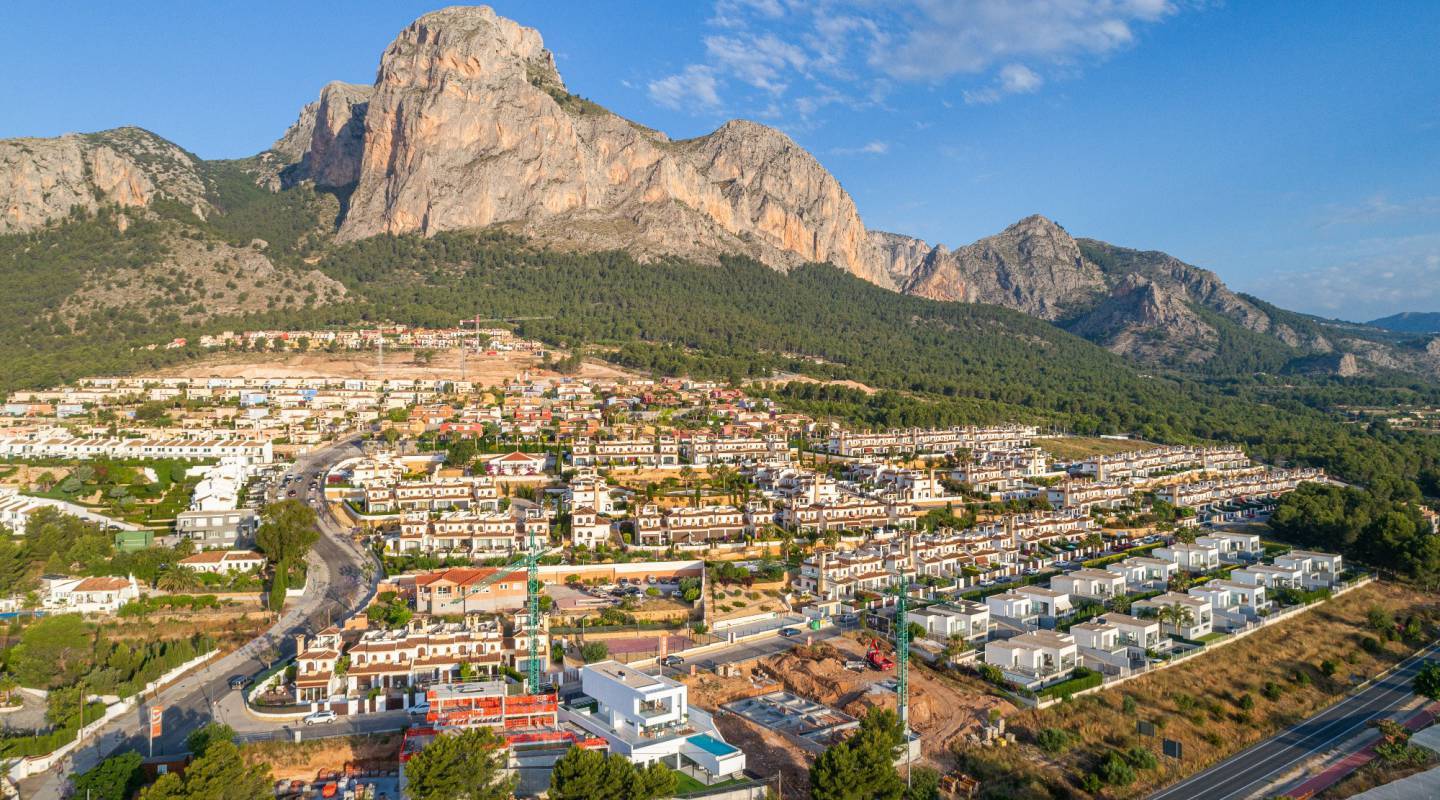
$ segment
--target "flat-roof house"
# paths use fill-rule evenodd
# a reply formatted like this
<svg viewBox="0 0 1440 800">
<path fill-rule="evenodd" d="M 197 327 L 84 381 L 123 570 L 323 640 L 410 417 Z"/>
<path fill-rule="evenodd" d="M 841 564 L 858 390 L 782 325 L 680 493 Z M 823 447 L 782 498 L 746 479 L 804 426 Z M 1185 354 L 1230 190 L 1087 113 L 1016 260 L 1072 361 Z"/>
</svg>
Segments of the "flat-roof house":
<svg viewBox="0 0 1440 800">
<path fill-rule="evenodd" d="M 1176 564 L 1179 569 L 1189 572 L 1205 572 L 1218 568 L 1220 563 L 1219 552 L 1213 548 L 1195 544 L 1177 542 L 1167 546 L 1156 548 L 1153 552 L 1155 557 L 1167 560 Z"/>
<path fill-rule="evenodd" d="M 929 637 L 943 641 L 957 634 L 968 641 L 983 641 L 988 635 L 990 627 L 990 610 L 985 604 L 967 600 L 953 601 L 910 612 L 908 619 L 924 626 Z"/>
<path fill-rule="evenodd" d="M 1263 564 L 1255 564 L 1250 566 L 1235 570 L 1231 574 L 1231 579 L 1241 583 L 1263 586 L 1269 589 L 1299 588 L 1303 586 L 1303 572 L 1298 566 L 1285 567 Z"/>
<path fill-rule="evenodd" d="M 1199 536 L 1194 540 L 1197 545 L 1214 548 L 1220 555 L 1221 559 L 1226 561 L 1253 560 L 1260 558 L 1264 551 L 1260 536 L 1256 534 L 1225 531 L 1218 531 Z"/>
<path fill-rule="evenodd" d="M 745 769 L 746 753 L 723 740 L 706 711 L 688 706 L 688 689 L 685 684 L 660 675 L 652 675 L 610 659 L 581 667 L 580 680 L 583 694 L 595 701 L 595 709 L 588 713 L 563 711 L 563 718 L 605 739 L 611 752 L 625 757 L 638 765 L 660 762 L 698 777 L 707 783 L 738 775 Z"/>
<path fill-rule="evenodd" d="M 1270 606 L 1265 587 L 1228 580 L 1217 579 L 1189 589 L 1188 594 L 1208 600 L 1215 615 L 1215 624 L 1230 629 L 1242 628 L 1255 619 Z"/>
<path fill-rule="evenodd" d="M 1033 601 L 1030 596 L 1011 591 L 988 596 L 985 601 L 989 611 L 993 616 L 1003 617 L 1018 620 L 1026 620 L 1032 618 L 1038 613 L 1033 608 Z"/>
<path fill-rule="evenodd" d="M 1214 614 L 1210 602 L 1206 598 L 1172 592 L 1168 592 L 1158 596 L 1137 601 L 1132 604 L 1132 611 L 1143 613 L 1149 611 L 1154 613 L 1165 633 L 1193 640 L 1213 632 Z M 1181 616 L 1177 619 L 1172 615 L 1176 613 L 1175 608 Z"/>
<path fill-rule="evenodd" d="M 1050 585 L 1052 589 L 1079 597 L 1103 600 L 1125 595 L 1127 582 L 1125 577 L 1108 570 L 1089 568 L 1081 568 L 1052 578 Z"/>
<path fill-rule="evenodd" d="M 1006 640 L 993 640 L 987 643 L 984 658 L 986 663 L 1001 669 L 1007 679 L 1027 687 L 1034 687 L 1062 678 L 1070 673 L 1078 663 L 1078 648 L 1072 635 L 1046 630 L 1025 633 Z"/>
<path fill-rule="evenodd" d="M 1294 550 L 1276 557 L 1273 561 L 1276 567 L 1300 569 L 1302 576 L 1302 581 L 1305 588 L 1324 588 L 1336 586 L 1343 571 L 1342 556 L 1312 551 Z"/>
<path fill-rule="evenodd" d="M 1073 611 L 1073 605 L 1069 595 L 1063 592 L 1048 588 L 1030 585 L 1017 587 L 1013 592 L 1030 598 L 1033 612 L 1039 616 L 1055 618 L 1065 616 Z"/>
<path fill-rule="evenodd" d="M 1174 561 L 1143 556 L 1133 556 L 1106 566 L 1106 571 L 1113 572 L 1124 577 L 1128 591 L 1142 591 L 1147 589 L 1164 587 L 1178 573 L 1178 567 Z"/>
</svg>

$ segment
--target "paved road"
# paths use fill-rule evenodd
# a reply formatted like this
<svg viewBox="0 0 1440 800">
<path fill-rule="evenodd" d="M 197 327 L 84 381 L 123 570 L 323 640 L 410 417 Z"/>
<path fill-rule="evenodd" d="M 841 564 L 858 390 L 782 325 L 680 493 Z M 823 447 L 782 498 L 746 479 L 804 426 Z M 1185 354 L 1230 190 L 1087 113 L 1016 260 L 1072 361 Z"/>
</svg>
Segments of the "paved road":
<svg viewBox="0 0 1440 800">
<path fill-rule="evenodd" d="M 701 669 L 712 670 L 719 665 L 739 662 L 774 655 L 806 642 L 807 638 L 813 641 L 824 641 L 840 635 L 843 630 L 834 626 L 829 626 L 817 631 L 805 630 L 801 636 L 789 637 L 776 636 L 747 643 L 737 644 L 699 656 L 686 659 L 685 672 L 691 663 Z"/>
<path fill-rule="evenodd" d="M 197 728 L 215 719 L 241 730 L 263 730 L 268 727 L 245 714 L 236 693 L 228 687 L 228 677 L 238 674 L 254 675 L 294 651 L 294 633 L 319 630 L 331 621 L 340 621 L 364 605 L 373 591 L 379 576 L 373 556 L 354 543 L 348 531 L 323 507 L 318 516 L 321 535 L 308 559 L 308 582 L 304 596 L 288 604 L 285 613 L 264 634 L 232 653 L 204 665 L 99 730 L 60 767 L 24 782 L 26 800 L 58 800 L 63 796 L 70 773 L 87 771 L 112 752 L 129 748 L 147 754 L 150 745 L 143 735 L 150 705 L 163 706 L 163 735 L 154 741 L 155 754 L 184 752 L 184 739 Z M 300 457 L 293 471 L 303 475 L 299 485 L 302 491 L 336 462 L 360 454 L 357 439 L 352 437 Z M 364 726 L 387 724 L 383 715 L 376 715 L 376 722 L 348 722 L 336 728 L 357 727 L 356 733 L 378 730 Z"/>
<path fill-rule="evenodd" d="M 1151 795 L 1150 800 L 1240 800 L 1259 793 L 1282 774 L 1307 758 L 1333 748 L 1365 728 L 1371 721 L 1392 716 L 1397 708 L 1413 698 L 1411 680 L 1425 662 L 1440 652 L 1440 644 L 1434 644 L 1403 662 L 1389 675 L 1306 720 L 1190 778 Z"/>
</svg>

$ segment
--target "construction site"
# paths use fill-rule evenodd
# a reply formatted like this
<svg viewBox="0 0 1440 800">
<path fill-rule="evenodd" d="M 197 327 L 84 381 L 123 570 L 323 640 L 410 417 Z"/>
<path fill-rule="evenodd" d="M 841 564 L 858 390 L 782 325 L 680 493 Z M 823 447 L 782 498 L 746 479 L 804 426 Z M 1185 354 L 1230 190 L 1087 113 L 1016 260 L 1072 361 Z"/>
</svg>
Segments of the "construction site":
<svg viewBox="0 0 1440 800">
<path fill-rule="evenodd" d="M 693 704 L 715 709 L 715 724 L 727 740 L 746 751 L 750 772 L 763 777 L 782 775 L 783 798 L 808 798 L 808 772 L 817 754 L 849 734 L 872 708 L 898 709 L 899 658 L 888 641 L 876 646 L 874 635 L 858 629 L 820 643 L 800 645 L 785 653 L 723 666 L 718 673 L 703 673 L 687 678 Z M 924 764 L 946 775 L 955 769 L 954 747 L 1006 742 L 1003 718 L 1017 709 L 1010 703 L 989 693 L 987 683 L 955 670 L 933 669 L 913 659 L 908 666 L 908 726 L 913 736 L 915 764 Z"/>
</svg>

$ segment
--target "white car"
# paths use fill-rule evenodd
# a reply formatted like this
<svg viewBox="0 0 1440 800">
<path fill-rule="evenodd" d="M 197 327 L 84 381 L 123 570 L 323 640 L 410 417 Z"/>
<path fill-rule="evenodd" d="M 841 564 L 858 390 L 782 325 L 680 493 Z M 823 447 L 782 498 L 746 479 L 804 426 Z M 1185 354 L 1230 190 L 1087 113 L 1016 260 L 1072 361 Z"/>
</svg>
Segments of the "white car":
<svg viewBox="0 0 1440 800">
<path fill-rule="evenodd" d="M 326 724 L 334 722 L 337 718 L 336 712 L 329 710 L 321 710 L 312 713 L 303 718 L 302 722 L 306 725 Z"/>
</svg>

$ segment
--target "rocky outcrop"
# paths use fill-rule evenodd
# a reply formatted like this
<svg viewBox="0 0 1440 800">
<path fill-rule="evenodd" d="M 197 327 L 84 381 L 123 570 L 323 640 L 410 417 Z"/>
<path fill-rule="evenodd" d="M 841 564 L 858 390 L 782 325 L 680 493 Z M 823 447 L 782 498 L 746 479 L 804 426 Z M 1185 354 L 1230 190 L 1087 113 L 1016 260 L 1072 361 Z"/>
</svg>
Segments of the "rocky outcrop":
<svg viewBox="0 0 1440 800">
<path fill-rule="evenodd" d="M 1099 343 L 1116 353 L 1151 362 L 1190 364 L 1200 363 L 1214 356 L 1217 331 L 1198 317 L 1183 294 L 1142 275 L 1133 273 L 1122 278 L 1105 301 L 1067 327 L 1070 331 Z"/>
<path fill-rule="evenodd" d="M 93 213 L 100 205 L 111 204 L 127 207 L 144 207 L 163 195 L 190 207 L 203 216 L 206 212 L 204 186 L 196 170 L 194 158 L 170 142 L 136 127 L 90 134 L 70 134 L 50 139 L 22 139 L 0 140 L 0 234 L 29 231 L 66 216 L 77 208 Z"/>
<path fill-rule="evenodd" d="M 303 108 L 296 123 L 271 147 L 270 153 L 279 158 L 284 168 L 276 171 L 281 187 L 290 187 L 302 181 L 311 181 L 318 187 L 330 189 L 347 188 L 357 182 L 364 141 L 364 122 L 372 87 L 336 81 L 326 85 L 317 100 Z"/>
<path fill-rule="evenodd" d="M 712 261 L 724 253 L 748 254 L 781 268 L 825 260 L 886 287 L 895 285 L 876 255 L 850 195 L 814 158 L 779 131 L 752 122 L 732 121 L 708 136 L 676 142 L 569 93 L 537 31 L 500 17 L 487 7 L 455 7 L 425 15 L 402 32 L 383 54 L 373 90 L 332 84 L 271 151 L 293 154 L 295 166 L 284 175 L 329 186 L 356 184 L 337 234 L 342 241 L 382 234 L 423 233 L 504 225 L 564 246 L 628 249 L 642 256 L 678 255 Z"/>
<path fill-rule="evenodd" d="M 905 292 L 933 299 L 994 304 L 1006 306 L 1043 319 L 1056 320 L 1093 304 L 1107 289 L 1101 270 L 1083 258 L 1076 242 L 1061 226 L 1036 214 L 1019 221 L 1001 233 L 951 251 L 939 246 L 930 251 L 901 288 Z"/>
<path fill-rule="evenodd" d="M 869 234 L 870 245 L 880 266 L 890 277 L 898 288 L 907 284 L 933 248 L 921 239 L 902 234 L 873 230 Z"/>
</svg>

